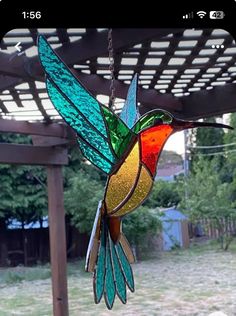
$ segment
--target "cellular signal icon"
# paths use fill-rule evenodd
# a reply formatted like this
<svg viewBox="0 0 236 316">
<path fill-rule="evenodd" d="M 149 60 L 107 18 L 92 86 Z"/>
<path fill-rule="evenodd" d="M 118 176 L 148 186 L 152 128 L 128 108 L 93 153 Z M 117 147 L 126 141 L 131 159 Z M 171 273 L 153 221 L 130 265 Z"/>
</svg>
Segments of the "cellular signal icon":
<svg viewBox="0 0 236 316">
<path fill-rule="evenodd" d="M 194 13 L 192 12 L 189 13 L 185 15 L 183 15 L 183 19 L 192 19 L 194 17 Z"/>
</svg>

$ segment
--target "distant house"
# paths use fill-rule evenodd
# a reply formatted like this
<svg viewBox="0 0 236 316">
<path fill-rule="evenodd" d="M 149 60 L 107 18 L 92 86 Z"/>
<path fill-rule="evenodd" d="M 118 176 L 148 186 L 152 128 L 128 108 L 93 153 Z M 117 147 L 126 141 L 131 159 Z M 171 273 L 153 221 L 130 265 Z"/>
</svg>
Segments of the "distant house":
<svg viewBox="0 0 236 316">
<path fill-rule="evenodd" d="M 184 169 L 182 164 L 176 164 L 170 163 L 157 169 L 157 174 L 155 180 L 161 180 L 159 179 L 166 181 L 174 181 L 174 177 L 180 174 L 184 173 Z"/>
<path fill-rule="evenodd" d="M 161 246 L 162 250 L 168 251 L 173 249 L 177 247 L 185 248 L 189 247 L 190 237 L 189 239 L 188 222 L 188 217 L 178 210 L 174 208 L 171 208 L 167 209 L 161 209 L 162 215 L 161 217 L 162 225 Z"/>
</svg>

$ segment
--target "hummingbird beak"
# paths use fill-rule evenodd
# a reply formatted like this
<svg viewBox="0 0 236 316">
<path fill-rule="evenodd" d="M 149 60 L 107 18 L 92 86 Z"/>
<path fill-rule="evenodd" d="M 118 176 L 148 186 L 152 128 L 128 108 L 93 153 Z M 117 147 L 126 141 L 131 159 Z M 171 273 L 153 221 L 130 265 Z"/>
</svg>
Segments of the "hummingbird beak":
<svg viewBox="0 0 236 316">
<path fill-rule="evenodd" d="M 181 130 L 194 128 L 201 127 L 208 127 L 221 128 L 225 128 L 233 130 L 234 128 L 228 125 L 223 124 L 219 123 L 202 122 L 194 121 L 186 121 L 174 118 L 172 122 L 172 126 L 173 126 L 175 131 L 181 131 Z"/>
</svg>

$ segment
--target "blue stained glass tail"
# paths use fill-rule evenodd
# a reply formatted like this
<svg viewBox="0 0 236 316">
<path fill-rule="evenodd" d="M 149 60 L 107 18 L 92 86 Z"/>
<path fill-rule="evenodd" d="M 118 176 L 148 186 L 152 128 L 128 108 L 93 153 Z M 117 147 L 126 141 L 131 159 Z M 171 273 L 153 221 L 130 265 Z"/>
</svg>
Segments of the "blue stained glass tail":
<svg viewBox="0 0 236 316">
<path fill-rule="evenodd" d="M 139 111 L 137 105 L 137 90 L 138 76 L 136 73 L 131 83 L 128 91 L 127 98 L 125 102 L 124 106 L 120 115 L 120 117 L 127 126 L 131 129 L 138 120 L 140 116 Z"/>
<path fill-rule="evenodd" d="M 108 309 L 112 309 L 114 302 L 116 294 L 124 305 L 127 301 L 126 284 L 133 293 L 134 291 L 134 282 L 132 270 L 131 266 L 127 257 L 120 242 L 114 243 L 111 238 L 106 220 L 102 219 L 101 232 L 101 238 L 100 245 L 98 253 L 97 263 L 94 274 L 94 290 L 95 302 L 99 303 L 103 295 L 104 295 L 105 302 Z"/>
</svg>

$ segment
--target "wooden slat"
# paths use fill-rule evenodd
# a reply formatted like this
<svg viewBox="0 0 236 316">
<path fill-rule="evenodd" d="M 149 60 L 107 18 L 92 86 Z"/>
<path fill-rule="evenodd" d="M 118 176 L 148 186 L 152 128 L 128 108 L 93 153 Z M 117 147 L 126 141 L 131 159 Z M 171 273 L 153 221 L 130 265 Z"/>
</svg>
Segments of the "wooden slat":
<svg viewBox="0 0 236 316">
<path fill-rule="evenodd" d="M 69 316 L 68 305 L 67 280 L 66 257 L 66 248 L 65 225 L 65 214 L 63 202 L 63 185 L 62 168 L 57 166 L 52 166 L 47 168 L 48 190 L 48 198 L 49 220 L 50 249 L 51 266 L 52 276 L 53 309 L 53 316 Z"/>
<path fill-rule="evenodd" d="M 211 90 L 204 90 L 192 93 L 192 94 L 186 97 L 182 97 L 181 100 L 183 104 L 183 114 L 186 119 L 198 119 L 198 118 L 214 116 L 219 115 L 225 113 L 236 112 L 236 84 L 233 83 L 222 86 L 215 87 Z"/>
<path fill-rule="evenodd" d="M 70 66 L 76 63 L 80 63 L 92 58 L 95 58 L 100 56 L 107 55 L 107 30 L 100 32 L 92 32 L 81 39 L 73 43 L 67 44 L 55 49 L 56 53 L 60 56 L 67 65 Z M 146 40 L 151 39 L 155 37 L 155 39 L 160 38 L 176 31 L 176 29 L 162 28 L 164 29 L 150 28 L 114 28 L 112 33 L 113 41 L 113 47 L 114 51 L 120 51 Z M 34 65 L 31 71 L 31 76 L 37 77 L 42 75 L 42 68 L 38 60 L 38 57 L 32 57 L 31 60 L 31 64 Z"/>
<path fill-rule="evenodd" d="M 170 94 L 160 94 L 154 89 L 146 89 L 139 87 L 138 90 L 138 101 L 145 104 L 145 105 L 149 105 L 153 107 L 160 107 L 171 110 L 180 111 L 182 110 L 182 105 L 180 100 Z M 83 73 L 77 74 L 78 79 L 94 94 L 98 94 L 97 93 L 101 94 L 110 95 L 110 80 L 102 78 L 97 75 L 88 75 Z M 115 80 L 115 96 L 121 98 L 126 99 L 129 85 L 121 82 L 122 81 Z"/>
<path fill-rule="evenodd" d="M 46 147 L 57 146 L 70 146 L 76 143 L 76 139 L 72 140 L 63 138 L 47 136 L 47 137 L 35 135 L 33 135 L 31 136 L 33 144 L 33 145 L 38 146 Z"/>
<path fill-rule="evenodd" d="M 35 135 L 47 136 L 58 137 L 64 138 L 73 139 L 74 137 L 73 131 L 66 125 L 64 124 L 52 123 L 48 124 L 39 122 L 31 123 L 24 121 L 19 121 L 3 119 L 0 119 L 0 132 L 18 133 L 22 134 Z"/>
<path fill-rule="evenodd" d="M 214 116 L 221 115 L 225 113 L 236 112 L 236 83 L 232 83 L 222 86 L 218 86 L 211 90 L 203 90 L 191 93 L 189 96 L 180 97 L 179 100 L 182 105 L 182 111 L 175 111 L 169 110 L 177 117 L 183 119 L 190 120 L 194 120 Z M 148 105 L 144 104 L 140 109 L 140 113 L 143 114 L 155 107 Z M 159 107 L 162 107 L 161 103 Z"/>
<path fill-rule="evenodd" d="M 11 164 L 39 165 L 64 165 L 68 164 L 68 160 L 67 149 L 63 148 L 59 148 L 39 147 L 28 145 L 10 144 L 4 143 L 0 143 L 0 163 Z"/>
<path fill-rule="evenodd" d="M 95 32 L 73 43 L 63 45 L 55 50 L 66 63 L 68 65 L 72 65 L 76 63 L 82 62 L 88 59 L 100 56 L 107 53 L 107 30 L 102 32 Z M 37 56 L 31 57 L 19 56 L 10 63 L 9 61 L 13 58 L 14 54 L 7 54 L 0 52 L 0 73 L 16 77 L 28 77 L 28 76 L 37 78 L 42 76 L 43 71 Z M 141 42 L 144 40 L 150 39 L 154 37 L 159 38 L 176 31 L 173 29 L 144 28 L 140 29 L 134 28 L 117 28 L 113 30 L 113 46 L 114 50 L 121 50 Z M 25 64 L 31 65 L 26 70 Z M 30 68 L 30 74 L 26 72 Z"/>
<path fill-rule="evenodd" d="M 11 89 L 9 88 L 13 87 L 18 84 L 22 83 L 23 79 L 21 78 L 17 78 L 9 76 L 4 75 L 0 75 L 0 91 L 7 89 Z"/>
</svg>

